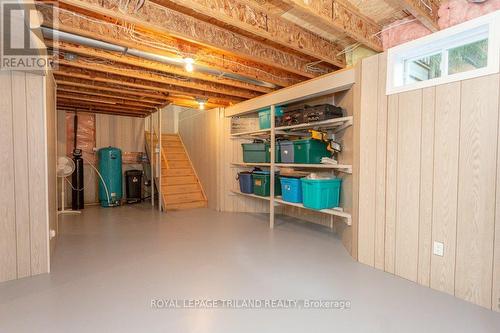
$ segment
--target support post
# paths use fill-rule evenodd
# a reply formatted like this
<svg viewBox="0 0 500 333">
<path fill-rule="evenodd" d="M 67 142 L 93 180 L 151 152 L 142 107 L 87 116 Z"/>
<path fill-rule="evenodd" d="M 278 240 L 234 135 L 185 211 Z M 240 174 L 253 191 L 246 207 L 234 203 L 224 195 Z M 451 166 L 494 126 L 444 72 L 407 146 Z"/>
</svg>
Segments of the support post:
<svg viewBox="0 0 500 333">
<path fill-rule="evenodd" d="M 158 133 L 159 151 L 158 155 L 159 165 L 159 178 L 158 185 L 159 183 L 158 194 L 159 192 L 158 199 L 158 206 L 160 213 L 162 210 L 162 131 L 161 126 L 162 120 L 161 113 L 161 109 L 158 109 Z"/>
<path fill-rule="evenodd" d="M 270 112 L 271 121 L 270 122 L 271 126 L 270 133 L 270 159 L 271 163 L 270 168 L 270 216 L 269 224 L 270 222 L 270 228 L 272 229 L 274 228 L 275 212 L 275 190 L 274 192 L 275 186 L 275 152 L 276 146 L 275 148 L 276 143 L 275 136 L 275 105 L 272 105 Z"/>
<path fill-rule="evenodd" d="M 151 182 L 151 203 L 152 207 L 154 207 L 155 197 L 154 193 L 155 185 L 154 176 L 155 178 L 154 168 L 155 158 L 154 160 L 155 152 L 153 126 L 153 113 L 151 113 L 149 119 L 150 141 L 150 160 Z"/>
</svg>

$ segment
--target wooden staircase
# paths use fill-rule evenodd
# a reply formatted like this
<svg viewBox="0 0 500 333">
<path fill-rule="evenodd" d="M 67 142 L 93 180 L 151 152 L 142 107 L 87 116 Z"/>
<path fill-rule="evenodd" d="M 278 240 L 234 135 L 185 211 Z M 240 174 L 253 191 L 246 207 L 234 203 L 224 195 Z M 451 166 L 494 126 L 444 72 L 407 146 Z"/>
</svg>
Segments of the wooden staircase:
<svg viewBox="0 0 500 333">
<path fill-rule="evenodd" d="M 161 154 L 162 158 L 162 169 L 161 190 L 163 206 L 166 211 L 207 207 L 207 200 L 195 171 L 187 154 L 181 139 L 178 134 L 162 134 L 162 150 Z M 146 133 L 146 139 L 149 145 L 150 138 L 149 133 Z M 155 145 L 158 139 L 155 135 Z M 159 182 L 155 179 L 157 186 Z"/>
</svg>

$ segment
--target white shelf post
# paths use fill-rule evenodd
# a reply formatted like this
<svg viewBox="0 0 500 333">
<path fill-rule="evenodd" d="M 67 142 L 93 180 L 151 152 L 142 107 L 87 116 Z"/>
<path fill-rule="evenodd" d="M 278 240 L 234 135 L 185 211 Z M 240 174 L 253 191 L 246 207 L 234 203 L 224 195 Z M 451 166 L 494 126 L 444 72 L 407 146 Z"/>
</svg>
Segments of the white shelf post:
<svg viewBox="0 0 500 333">
<path fill-rule="evenodd" d="M 276 152 L 275 154 L 276 149 L 275 144 L 276 146 L 275 137 L 275 105 L 271 105 L 270 116 L 271 133 L 270 138 L 271 142 L 270 143 L 270 191 L 270 228 L 273 229 L 274 227 L 274 217 L 275 219 L 274 212 L 275 208 L 274 204 L 275 192 L 275 158 Z"/>
</svg>

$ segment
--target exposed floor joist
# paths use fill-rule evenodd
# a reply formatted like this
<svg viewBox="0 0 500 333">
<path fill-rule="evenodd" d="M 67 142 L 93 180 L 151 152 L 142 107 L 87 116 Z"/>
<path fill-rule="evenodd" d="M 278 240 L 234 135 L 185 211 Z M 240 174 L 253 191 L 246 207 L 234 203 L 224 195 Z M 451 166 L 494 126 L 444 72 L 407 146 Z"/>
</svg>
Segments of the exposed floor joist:
<svg viewBox="0 0 500 333">
<path fill-rule="evenodd" d="M 222 95 L 241 97 L 247 99 L 259 96 L 260 92 L 229 86 L 222 84 L 177 75 L 169 71 L 161 71 L 163 64 L 159 63 L 150 62 L 146 64 L 140 59 L 133 57 L 125 56 L 121 56 L 115 53 L 107 52 L 63 42 L 46 41 L 47 45 L 57 50 L 86 56 L 71 61 L 59 60 L 62 64 L 70 65 L 72 62 L 75 66 L 82 65 L 91 65 L 93 70 L 98 70 L 102 67 L 112 70 L 110 73 L 124 75 L 128 72 L 132 73 L 142 73 L 141 77 L 148 76 L 155 81 L 185 88 L 200 90 L 206 92 L 210 92 Z M 183 73 L 180 69 L 178 73 Z"/>
<path fill-rule="evenodd" d="M 106 104 L 104 100 L 77 100 L 72 97 L 58 96 L 61 94 L 58 94 L 57 99 L 58 102 L 61 102 L 61 104 L 81 106 L 84 105 L 88 106 L 101 107 L 125 111 L 148 112 L 152 112 L 156 111 L 156 108 L 151 108 L 139 107 L 122 104 Z"/>
<path fill-rule="evenodd" d="M 196 98 L 201 97 L 208 98 L 212 103 L 224 106 L 240 102 L 245 99 L 214 93 L 209 93 L 188 88 L 184 88 L 162 83 L 162 79 L 150 74 L 144 74 L 136 72 L 121 71 L 110 66 L 100 65 L 90 65 L 81 62 L 61 60 L 55 73 L 59 75 L 63 75 L 90 80 L 119 84 L 134 88 L 140 88 L 167 93 L 170 95 L 188 96 Z M 91 66 L 92 70 L 87 69 Z"/>
<path fill-rule="evenodd" d="M 179 12 L 146 1 L 137 11 L 132 2 L 128 8 L 120 10 L 120 0 L 62 0 L 58 2 L 72 7 L 83 12 L 91 12 L 112 17 L 124 23 L 140 26 L 145 29 L 161 34 L 166 34 L 189 41 L 193 41 L 202 45 L 232 53 L 244 58 L 295 73 L 308 78 L 315 77 L 330 70 L 318 64 L 314 70 L 310 65 L 310 60 L 269 46 L 262 42 L 257 41 L 242 35 L 237 34 Z M 125 15 L 122 10 L 126 11 Z"/>
<path fill-rule="evenodd" d="M 112 83 L 101 82 L 90 79 L 79 78 L 75 78 L 68 76 L 60 76 L 55 73 L 54 72 L 57 85 L 66 85 L 74 87 L 80 87 L 85 88 L 96 89 L 100 91 L 108 91 L 114 93 L 118 93 L 136 96 L 137 99 L 149 98 L 163 103 L 167 101 L 168 95 L 160 92 L 148 91 L 143 89 L 137 88 L 133 88 L 118 84 Z"/>
<path fill-rule="evenodd" d="M 339 67 L 345 67 L 345 58 L 337 55 L 344 49 L 339 45 L 327 40 L 301 27 L 279 17 L 267 14 L 266 12 L 237 0 L 220 0 L 216 1 L 208 0 L 151 0 L 162 6 L 177 10 L 204 20 L 208 20 L 212 23 L 219 21 L 221 26 L 233 30 L 238 33 L 247 34 L 266 39 L 267 42 L 279 45 L 296 51 Z"/>
<path fill-rule="evenodd" d="M 152 110 L 161 105 L 154 105 L 133 101 L 122 99 L 118 97 L 113 98 L 109 96 L 97 96 L 94 94 L 76 93 L 61 89 L 58 88 L 57 97 L 60 98 L 66 98 L 76 100 L 96 102 L 104 104 L 115 105 L 121 105 L 129 107 L 136 107 L 141 109 L 145 109 Z"/>
<path fill-rule="evenodd" d="M 90 88 L 85 88 L 75 87 L 58 83 L 57 88 L 58 92 L 72 93 L 84 95 L 96 96 L 112 98 L 117 98 L 124 101 L 141 102 L 145 106 L 157 107 L 161 106 L 165 104 L 165 102 L 151 100 L 142 98 L 138 98 L 137 96 L 129 95 L 124 94 L 123 92 L 118 95 L 115 93 L 104 91 L 96 87 Z"/>
<path fill-rule="evenodd" d="M 376 36 L 383 28 L 368 17 L 361 14 L 356 7 L 344 0 L 333 0 L 329 1 L 319 0 L 273 0 L 269 1 L 263 0 L 254 2 L 274 8 L 274 12 L 286 19 L 299 24 L 302 23 L 306 26 L 311 25 L 337 37 L 348 36 L 355 41 L 359 42 L 376 51 L 383 51 L 381 40 Z"/>
<path fill-rule="evenodd" d="M 92 114 L 96 113 L 112 115 L 117 116 L 140 117 L 145 117 L 151 114 L 148 112 L 126 112 L 114 110 L 103 108 L 95 108 L 85 107 L 70 105 L 58 104 L 57 108 L 59 111 L 85 113 L 92 113 Z"/>
<path fill-rule="evenodd" d="M 81 45 L 60 41 L 55 41 L 47 40 L 46 43 L 49 46 L 62 51 L 115 62 L 170 74 L 182 77 L 184 82 L 191 82 L 203 84 L 212 84 L 213 88 L 221 92 L 230 89 L 236 93 L 241 90 L 241 97 L 251 98 L 259 95 L 257 94 L 244 94 L 245 91 L 249 92 L 252 91 L 262 93 L 268 93 L 274 91 L 274 89 L 255 85 L 239 81 L 202 73 L 198 71 L 188 72 L 181 66 L 175 66 L 159 62 L 133 56 L 125 55 L 121 53 L 103 50 Z M 187 81 L 189 79 L 192 81 Z"/>
<path fill-rule="evenodd" d="M 109 17 L 99 17 L 99 13 L 85 12 L 85 14 L 73 12 L 61 4 L 62 7 L 53 9 L 54 15 L 58 18 L 55 22 L 49 5 L 39 1 L 37 7 L 43 15 L 43 25 L 52 28 L 56 27 L 58 30 L 122 46 L 169 57 L 179 57 L 183 55 L 195 58 L 197 65 L 204 66 L 220 72 L 219 77 L 223 72 L 277 85 L 283 87 L 289 86 L 304 81 L 305 77 L 274 67 L 261 64 L 251 60 L 239 58 L 229 53 L 222 53 L 216 50 L 199 46 L 192 43 L 179 40 L 164 34 L 154 34 L 137 26 L 123 25 Z"/>
<path fill-rule="evenodd" d="M 435 0 L 421 1 L 423 0 L 387 0 L 387 1 L 398 4 L 405 9 L 410 13 L 425 26 L 430 30 L 434 32 L 439 30 L 438 21 L 438 13 L 440 2 Z"/>
</svg>

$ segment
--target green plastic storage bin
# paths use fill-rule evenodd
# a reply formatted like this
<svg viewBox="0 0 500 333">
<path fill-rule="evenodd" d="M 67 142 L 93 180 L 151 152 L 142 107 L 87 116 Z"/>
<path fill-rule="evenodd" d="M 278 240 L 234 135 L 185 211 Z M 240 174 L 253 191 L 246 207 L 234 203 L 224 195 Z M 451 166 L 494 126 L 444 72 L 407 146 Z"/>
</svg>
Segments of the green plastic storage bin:
<svg viewBox="0 0 500 333">
<path fill-rule="evenodd" d="M 270 196 L 270 171 L 255 171 L 252 175 L 254 195 L 264 196 Z M 281 195 L 281 186 L 279 176 L 276 172 L 275 177 L 275 196 Z"/>
<path fill-rule="evenodd" d="M 304 207 L 317 210 L 334 208 L 339 206 L 342 178 L 324 179 L 313 179 L 301 178 L 302 186 L 302 198 Z"/>
<path fill-rule="evenodd" d="M 266 108 L 266 109 L 259 111 L 258 116 L 259 114 L 259 128 L 262 129 L 267 129 L 271 127 L 270 116 L 271 111 L 270 108 Z M 275 108 L 275 117 L 280 117 L 283 115 L 283 111 L 282 107 L 278 106 L 276 107 Z"/>
<path fill-rule="evenodd" d="M 263 143 L 242 143 L 243 155 L 243 161 L 246 163 L 266 163 L 266 158 L 269 153 L 265 144 Z"/>
<path fill-rule="evenodd" d="M 275 163 L 281 163 L 281 153 L 280 148 L 281 150 L 281 144 L 280 146 L 279 142 L 276 142 L 275 149 Z M 266 163 L 270 163 L 271 161 L 270 150 L 271 148 L 269 143 L 266 143 L 266 152 L 265 161 Z"/>
<path fill-rule="evenodd" d="M 327 144 L 321 141 L 312 139 L 308 139 L 298 140 L 293 141 L 294 145 L 294 159 L 295 163 L 304 164 L 317 164 L 321 163 L 322 157 L 330 157 L 331 155 L 327 148 Z"/>
</svg>

